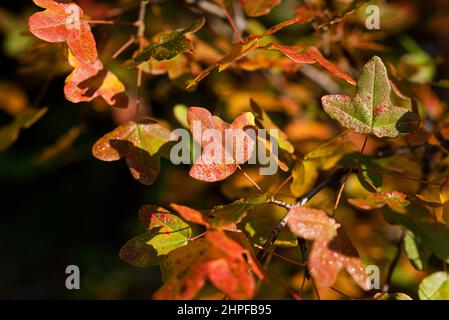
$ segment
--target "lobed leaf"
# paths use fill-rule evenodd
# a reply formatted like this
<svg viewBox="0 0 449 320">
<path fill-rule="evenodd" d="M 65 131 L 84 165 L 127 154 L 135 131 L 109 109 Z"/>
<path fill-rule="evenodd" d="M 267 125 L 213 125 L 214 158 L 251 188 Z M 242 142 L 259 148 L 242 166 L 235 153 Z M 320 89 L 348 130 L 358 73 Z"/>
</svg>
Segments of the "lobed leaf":
<svg viewBox="0 0 449 320">
<path fill-rule="evenodd" d="M 136 237 L 128 241 L 120 250 L 120 258 L 130 264 L 139 267 L 145 267 L 161 263 L 162 257 L 166 255 L 170 252 L 178 248 L 186 245 L 191 236 L 191 228 L 181 219 L 162 208 L 158 208 L 154 206 L 142 206 L 139 211 L 139 217 L 144 218 L 148 231 L 144 234 Z"/>
<path fill-rule="evenodd" d="M 128 166 L 134 178 L 143 184 L 150 185 L 154 182 L 159 173 L 161 156 L 159 152 L 164 145 L 170 141 L 170 131 L 157 122 L 129 122 L 122 125 L 104 136 L 97 141 L 93 147 L 92 152 L 95 157 L 103 161 L 116 161 L 122 158 L 125 158 Z"/>
<path fill-rule="evenodd" d="M 29 19 L 29 29 L 32 34 L 41 39 L 48 42 L 66 42 L 70 50 L 76 58 L 86 64 L 96 64 L 98 57 L 95 40 L 88 23 L 84 18 L 83 10 L 76 3 L 62 3 L 49 0 L 32 0 L 36 5 L 47 10 L 39 12 L 32 15 Z"/>
<path fill-rule="evenodd" d="M 74 103 L 85 102 L 89 102 L 98 97 L 102 97 L 109 105 L 120 108 L 127 108 L 129 100 L 125 92 L 125 88 L 122 82 L 111 72 L 105 69 L 101 61 L 99 60 L 92 64 L 87 64 L 78 59 L 69 50 L 69 63 L 74 69 L 72 73 L 66 78 L 64 89 L 66 99 Z"/>
<path fill-rule="evenodd" d="M 401 133 L 413 132 L 419 125 L 419 118 L 413 113 L 406 108 L 394 106 L 390 99 L 391 87 L 385 66 L 380 58 L 375 56 L 364 66 L 357 84 L 355 97 L 353 98 L 342 94 L 323 96 L 321 100 L 325 111 L 334 119 L 340 122 L 341 125 L 351 129 L 358 133 L 371 134 L 371 133 L 380 138 L 395 138 Z"/>
<path fill-rule="evenodd" d="M 318 286 L 323 287 L 331 287 L 335 282 L 339 271 L 344 268 L 358 284 L 363 290 L 369 290 L 368 277 L 358 255 L 357 251 L 340 225 L 327 215 L 324 211 L 305 207 L 294 206 L 289 212 L 289 216 L 288 225 L 291 231 L 300 237 L 313 241 L 312 247 L 308 260 L 308 267 Z"/>
<path fill-rule="evenodd" d="M 255 142 L 245 131 L 246 127 L 254 125 L 254 116 L 250 113 L 245 113 L 236 118 L 230 125 L 222 120 L 218 117 L 212 115 L 207 109 L 196 107 L 190 107 L 188 113 L 188 123 L 194 139 L 202 148 L 202 153 L 195 161 L 189 173 L 190 176 L 198 180 L 209 182 L 221 181 L 233 174 L 237 169 L 239 165 L 247 161 L 251 156 L 254 150 Z M 242 143 L 243 151 L 236 147 L 239 140 Z M 233 129 L 227 136 L 225 129 Z M 213 136 L 205 132 L 212 130 Z"/>
<path fill-rule="evenodd" d="M 186 35 L 197 32 L 199 30 L 204 26 L 206 19 L 203 17 L 193 22 L 190 26 L 180 30 L 169 32 L 163 32 L 155 36 L 154 42 L 149 45 L 140 52 L 133 58 L 125 62 L 124 66 L 130 68 L 135 67 L 153 58 L 158 61 L 169 60 L 176 57 L 178 54 L 192 51 L 192 44 L 190 39 Z"/>
<path fill-rule="evenodd" d="M 215 287 L 224 293 L 231 299 L 247 299 L 252 298 L 255 292 L 255 280 L 253 274 L 261 278 L 263 277 L 259 267 L 250 248 L 246 246 L 244 242 L 229 238 L 223 231 L 210 231 L 202 238 L 194 241 L 185 246 L 172 251 L 167 257 L 161 266 L 164 282 L 163 286 L 155 293 L 154 298 L 160 300 L 178 300 L 193 299 L 197 296 L 208 280 Z"/>
</svg>

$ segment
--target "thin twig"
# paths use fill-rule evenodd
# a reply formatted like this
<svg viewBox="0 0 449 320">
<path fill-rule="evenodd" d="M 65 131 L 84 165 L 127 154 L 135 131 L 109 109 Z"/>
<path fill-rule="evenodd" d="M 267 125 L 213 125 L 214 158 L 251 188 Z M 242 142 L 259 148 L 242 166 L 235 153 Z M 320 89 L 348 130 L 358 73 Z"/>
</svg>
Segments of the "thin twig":
<svg viewBox="0 0 449 320">
<path fill-rule="evenodd" d="M 125 43 L 113 54 L 112 59 L 116 59 L 119 56 L 127 49 L 133 44 L 134 44 L 136 40 L 135 36 L 131 36 L 127 42 Z"/>
<path fill-rule="evenodd" d="M 288 262 L 305 268 L 306 264 L 305 262 L 300 262 L 289 258 L 281 255 L 277 253 L 274 251 L 265 249 L 261 246 L 256 244 L 253 244 L 253 246 L 259 249 L 268 251 L 270 254 Z"/>
<path fill-rule="evenodd" d="M 141 1 L 140 5 L 139 16 L 137 23 L 138 25 L 137 35 L 137 39 L 139 44 L 139 51 L 143 51 L 144 47 L 145 22 L 146 8 L 148 1 Z M 143 70 L 141 65 L 138 66 L 137 88 L 137 92 L 136 107 L 135 115 L 136 121 L 138 117 L 141 102 L 142 80 Z"/>
<path fill-rule="evenodd" d="M 401 256 L 402 250 L 404 244 L 405 232 L 402 232 L 402 233 L 397 245 L 397 250 L 395 255 L 388 269 L 386 277 L 385 284 L 383 287 L 383 292 L 388 292 L 391 286 L 392 276 Z"/>
</svg>

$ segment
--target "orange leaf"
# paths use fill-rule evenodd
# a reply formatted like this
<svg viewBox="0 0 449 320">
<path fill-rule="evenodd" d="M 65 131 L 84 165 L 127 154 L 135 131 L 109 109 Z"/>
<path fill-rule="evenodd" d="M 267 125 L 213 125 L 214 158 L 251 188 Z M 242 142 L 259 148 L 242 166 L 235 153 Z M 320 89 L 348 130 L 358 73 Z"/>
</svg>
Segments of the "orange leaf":
<svg viewBox="0 0 449 320">
<path fill-rule="evenodd" d="M 317 48 L 312 46 L 308 47 L 294 46 L 285 46 L 275 43 L 273 43 L 270 48 L 277 50 L 281 52 L 292 60 L 298 63 L 309 64 L 319 63 L 323 67 L 333 74 L 343 79 L 352 85 L 356 84 L 355 80 L 347 74 L 341 71 L 331 62 L 325 58 Z"/>
<path fill-rule="evenodd" d="M 262 279 L 262 275 L 250 248 L 248 248 L 246 243 L 240 239 L 232 239 L 223 232 L 217 231 L 209 231 L 205 237 L 194 241 L 184 247 L 179 248 L 169 253 L 167 258 L 161 266 L 164 280 L 164 284 L 154 295 L 154 299 L 167 300 L 194 299 L 208 280 L 218 289 L 233 299 L 251 299 L 255 292 L 255 281 L 253 272 Z"/>
<path fill-rule="evenodd" d="M 290 210 L 288 224 L 292 232 L 305 239 L 314 241 L 312 247 L 308 260 L 308 267 L 318 286 L 323 287 L 331 287 L 334 283 L 338 274 L 341 269 L 345 268 L 354 280 L 365 290 L 369 290 L 368 281 L 368 276 L 361 262 L 356 249 L 354 247 L 344 231 L 336 221 L 329 217 L 324 211 L 310 208 L 295 206 Z"/>
<path fill-rule="evenodd" d="M 32 34 L 45 41 L 54 43 L 61 42 L 67 42 L 68 47 L 76 57 L 84 63 L 89 64 L 96 64 L 98 56 L 95 40 L 87 21 L 83 19 L 83 11 L 79 6 L 74 3 L 61 3 L 50 0 L 32 0 L 36 5 L 47 10 L 33 14 L 29 19 L 29 29 Z"/>
<path fill-rule="evenodd" d="M 201 155 L 195 162 L 190 171 L 190 176 L 201 181 L 212 182 L 224 180 L 231 175 L 237 170 L 239 164 L 246 162 L 251 156 L 254 150 L 255 141 L 244 131 L 246 127 L 254 125 L 254 116 L 250 113 L 245 113 L 236 118 L 230 125 L 218 117 L 212 115 L 207 109 L 196 107 L 190 107 L 188 113 L 188 120 L 190 129 L 193 134 L 193 139 L 200 144 L 203 150 Z"/>
<path fill-rule="evenodd" d="M 94 64 L 85 64 L 77 58 L 69 50 L 69 63 L 74 69 L 72 73 L 66 78 L 64 90 L 66 99 L 74 103 L 85 102 L 89 102 L 98 97 L 102 97 L 108 104 L 115 107 L 124 108 L 128 106 L 129 99 L 125 93 L 125 88 L 122 82 L 111 72 L 105 69 L 101 61 L 97 60 Z"/>
</svg>

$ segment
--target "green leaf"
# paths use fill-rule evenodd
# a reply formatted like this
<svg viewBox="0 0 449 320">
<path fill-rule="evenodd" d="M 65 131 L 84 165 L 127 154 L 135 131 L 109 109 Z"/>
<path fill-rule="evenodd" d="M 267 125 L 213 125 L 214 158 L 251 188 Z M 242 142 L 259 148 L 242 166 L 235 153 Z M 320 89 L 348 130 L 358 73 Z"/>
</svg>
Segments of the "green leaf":
<svg viewBox="0 0 449 320">
<path fill-rule="evenodd" d="M 410 230 L 413 234 L 413 239 L 420 251 L 417 255 L 412 248 L 409 247 L 410 256 L 413 262 L 417 264 L 417 268 L 421 266 L 425 267 L 426 257 L 430 251 L 443 261 L 449 264 L 449 230 L 447 226 L 441 223 L 435 223 L 432 216 L 424 206 L 415 202 L 407 207 L 407 214 L 399 214 L 386 207 L 383 210 L 383 214 L 385 219 L 388 223 L 400 225 Z"/>
<path fill-rule="evenodd" d="M 363 156 L 360 163 L 360 167 L 361 171 L 357 175 L 360 183 L 367 191 L 377 193 L 382 186 L 383 182 L 383 177 L 381 173 L 383 169 L 380 165 L 375 159 L 365 156 Z M 340 164 L 345 167 L 350 168 L 357 168 L 359 160 L 360 154 L 358 153 L 353 153 L 345 156 L 341 159 Z"/>
<path fill-rule="evenodd" d="M 136 237 L 128 241 L 122 248 L 120 252 L 120 258 L 125 261 L 135 266 L 142 267 L 160 264 L 162 257 L 166 255 L 173 250 L 186 245 L 191 235 L 191 228 L 183 220 L 164 209 L 153 206 L 142 206 L 139 212 L 139 216 L 142 223 L 147 224 L 148 229 L 147 233 Z"/>
<path fill-rule="evenodd" d="M 269 237 L 273 228 L 279 221 L 285 213 L 281 208 L 273 208 L 269 205 L 258 207 L 258 210 L 249 212 L 240 225 L 251 241 L 262 246 Z M 285 247 L 296 247 L 298 244 L 297 238 L 288 228 L 284 228 L 281 232 L 275 243 L 276 246 Z"/>
<path fill-rule="evenodd" d="M 429 276 L 424 279 L 419 286 L 419 290 L 418 291 L 420 300 L 449 300 L 449 274 L 445 272 L 437 272 Z"/>
<path fill-rule="evenodd" d="M 374 56 L 363 68 L 357 84 L 356 93 L 354 98 L 342 94 L 334 95 L 330 95 L 322 97 L 322 103 L 325 111 L 334 119 L 340 122 L 341 125 L 351 129 L 358 133 L 367 134 L 373 134 L 380 138 L 395 138 L 401 133 L 413 132 L 419 125 L 419 118 L 413 113 L 406 108 L 394 106 L 390 99 L 391 87 L 385 66 L 379 57 Z"/>
<path fill-rule="evenodd" d="M 151 58 L 153 58 L 159 61 L 172 59 L 178 55 L 178 54 L 191 51 L 192 47 L 191 40 L 186 37 L 187 34 L 193 33 L 202 28 L 205 23 L 205 18 L 203 17 L 194 22 L 188 27 L 177 31 L 167 32 L 162 32 L 155 37 L 155 42 L 151 44 L 138 53 L 137 56 L 125 62 L 124 67 L 133 68 L 147 61 Z"/>
<path fill-rule="evenodd" d="M 430 257 L 432 253 L 431 249 L 427 247 L 425 243 L 422 243 L 423 239 L 422 237 L 416 237 L 414 233 L 410 231 L 408 231 L 404 239 L 404 245 L 406 253 L 410 261 L 414 268 L 421 271 L 427 268 L 427 264 Z"/>
<path fill-rule="evenodd" d="M 28 129 L 36 122 L 47 112 L 48 108 L 40 108 L 42 109 L 27 110 L 21 114 L 16 117 L 13 122 L 7 125 L 0 128 L 0 151 L 4 150 L 11 146 L 18 138 L 21 129 Z"/>
</svg>

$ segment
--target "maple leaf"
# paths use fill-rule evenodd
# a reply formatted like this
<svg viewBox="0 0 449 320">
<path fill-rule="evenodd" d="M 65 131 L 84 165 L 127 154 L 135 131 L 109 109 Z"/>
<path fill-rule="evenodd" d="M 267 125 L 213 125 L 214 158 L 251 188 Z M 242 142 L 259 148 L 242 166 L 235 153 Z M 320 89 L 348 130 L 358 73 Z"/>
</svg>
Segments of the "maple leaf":
<svg viewBox="0 0 449 320">
<path fill-rule="evenodd" d="M 294 206 L 289 212 L 289 218 L 288 225 L 291 231 L 300 237 L 309 240 L 313 240 L 311 251 L 308 258 L 308 267 L 318 286 L 323 287 L 331 287 L 334 283 L 340 270 L 344 268 L 359 285 L 363 290 L 369 290 L 368 281 L 368 276 L 361 262 L 356 249 L 354 247 L 344 231 L 336 221 L 329 217 L 324 211 L 305 207 Z"/>
<path fill-rule="evenodd" d="M 83 11 L 79 6 L 74 3 L 61 3 L 50 0 L 32 0 L 36 5 L 47 10 L 35 13 L 29 19 L 29 29 L 32 34 L 45 41 L 55 43 L 62 42 L 66 42 L 73 55 L 77 57 L 82 62 L 88 64 L 96 64 L 98 56 L 95 40 L 87 21 L 83 19 Z"/>
<path fill-rule="evenodd" d="M 162 257 L 174 250 L 187 244 L 191 236 L 191 228 L 181 219 L 163 208 L 149 205 L 145 205 L 140 208 L 139 213 L 139 217 L 141 221 L 147 229 L 147 232 L 128 241 L 120 250 L 120 258 L 130 264 L 139 267 L 145 267 L 158 264 L 162 261 Z"/>
<path fill-rule="evenodd" d="M 239 0 L 242 4 L 245 14 L 252 17 L 256 17 L 268 14 L 271 10 L 281 4 L 281 0 Z"/>
<path fill-rule="evenodd" d="M 140 52 L 133 58 L 125 62 L 124 67 L 130 68 L 135 67 L 153 58 L 158 61 L 171 59 L 177 56 L 178 54 L 186 52 L 192 52 L 192 41 L 185 35 L 197 32 L 199 30 L 205 25 L 205 18 L 203 17 L 193 22 L 189 27 L 177 31 L 167 32 L 163 32 L 155 36 L 154 42 L 149 45 Z"/>
<path fill-rule="evenodd" d="M 261 270 L 248 244 L 240 238 L 232 239 L 223 232 L 219 231 L 209 231 L 204 238 L 193 241 L 186 246 L 176 249 L 168 254 L 161 266 L 164 283 L 162 287 L 155 293 L 154 298 L 160 300 L 182 300 L 195 298 L 208 281 L 214 286 L 232 299 L 247 299 L 252 298 L 255 292 L 255 281 L 253 273 L 263 279 Z"/>
<path fill-rule="evenodd" d="M 69 55 L 68 59 L 69 63 L 74 69 L 72 73 L 66 78 L 64 87 L 65 97 L 70 101 L 74 103 L 85 102 L 89 102 L 98 97 L 102 97 L 109 105 L 120 108 L 127 108 L 129 100 L 125 92 L 125 88 L 122 82 L 111 72 L 105 69 L 101 61 L 97 60 L 94 64 L 88 64 L 84 63 L 73 55 L 69 49 Z"/>
<path fill-rule="evenodd" d="M 356 83 L 350 76 L 343 72 L 338 69 L 333 63 L 326 59 L 316 47 L 310 46 L 306 47 L 300 46 L 286 46 L 275 43 L 272 43 L 269 49 L 277 50 L 281 52 L 295 62 L 299 63 L 308 64 L 312 64 L 319 63 L 323 67 L 333 74 L 343 79 L 354 86 Z"/>
<path fill-rule="evenodd" d="M 250 113 L 244 113 L 235 119 L 230 125 L 218 117 L 214 116 L 206 109 L 198 107 L 190 107 L 188 113 L 188 123 L 194 139 L 203 148 L 202 153 L 195 161 L 189 173 L 190 176 L 198 180 L 209 182 L 221 181 L 233 174 L 237 169 L 239 165 L 247 161 L 251 156 L 254 150 L 255 142 L 245 131 L 246 127 L 254 125 L 254 116 Z M 212 130 L 210 134 L 205 134 L 208 130 Z"/>
<path fill-rule="evenodd" d="M 154 182 L 159 173 L 160 165 L 160 148 L 170 141 L 170 131 L 157 122 L 149 121 L 143 121 L 138 123 L 134 122 L 129 122 L 122 125 L 115 129 L 98 140 L 93 147 L 92 152 L 95 157 L 103 161 L 115 161 L 124 157 L 131 172 L 134 178 L 143 184 L 150 185 Z"/>
<path fill-rule="evenodd" d="M 419 125 L 419 120 L 417 116 L 406 108 L 394 106 L 390 99 L 391 87 L 385 66 L 379 57 L 375 56 L 363 67 L 356 89 L 356 94 L 354 98 L 342 94 L 325 96 L 321 99 L 325 111 L 334 119 L 340 122 L 342 126 L 352 129 L 358 133 L 369 134 L 371 133 L 380 138 L 395 138 L 401 133 L 413 132 Z"/>
</svg>

